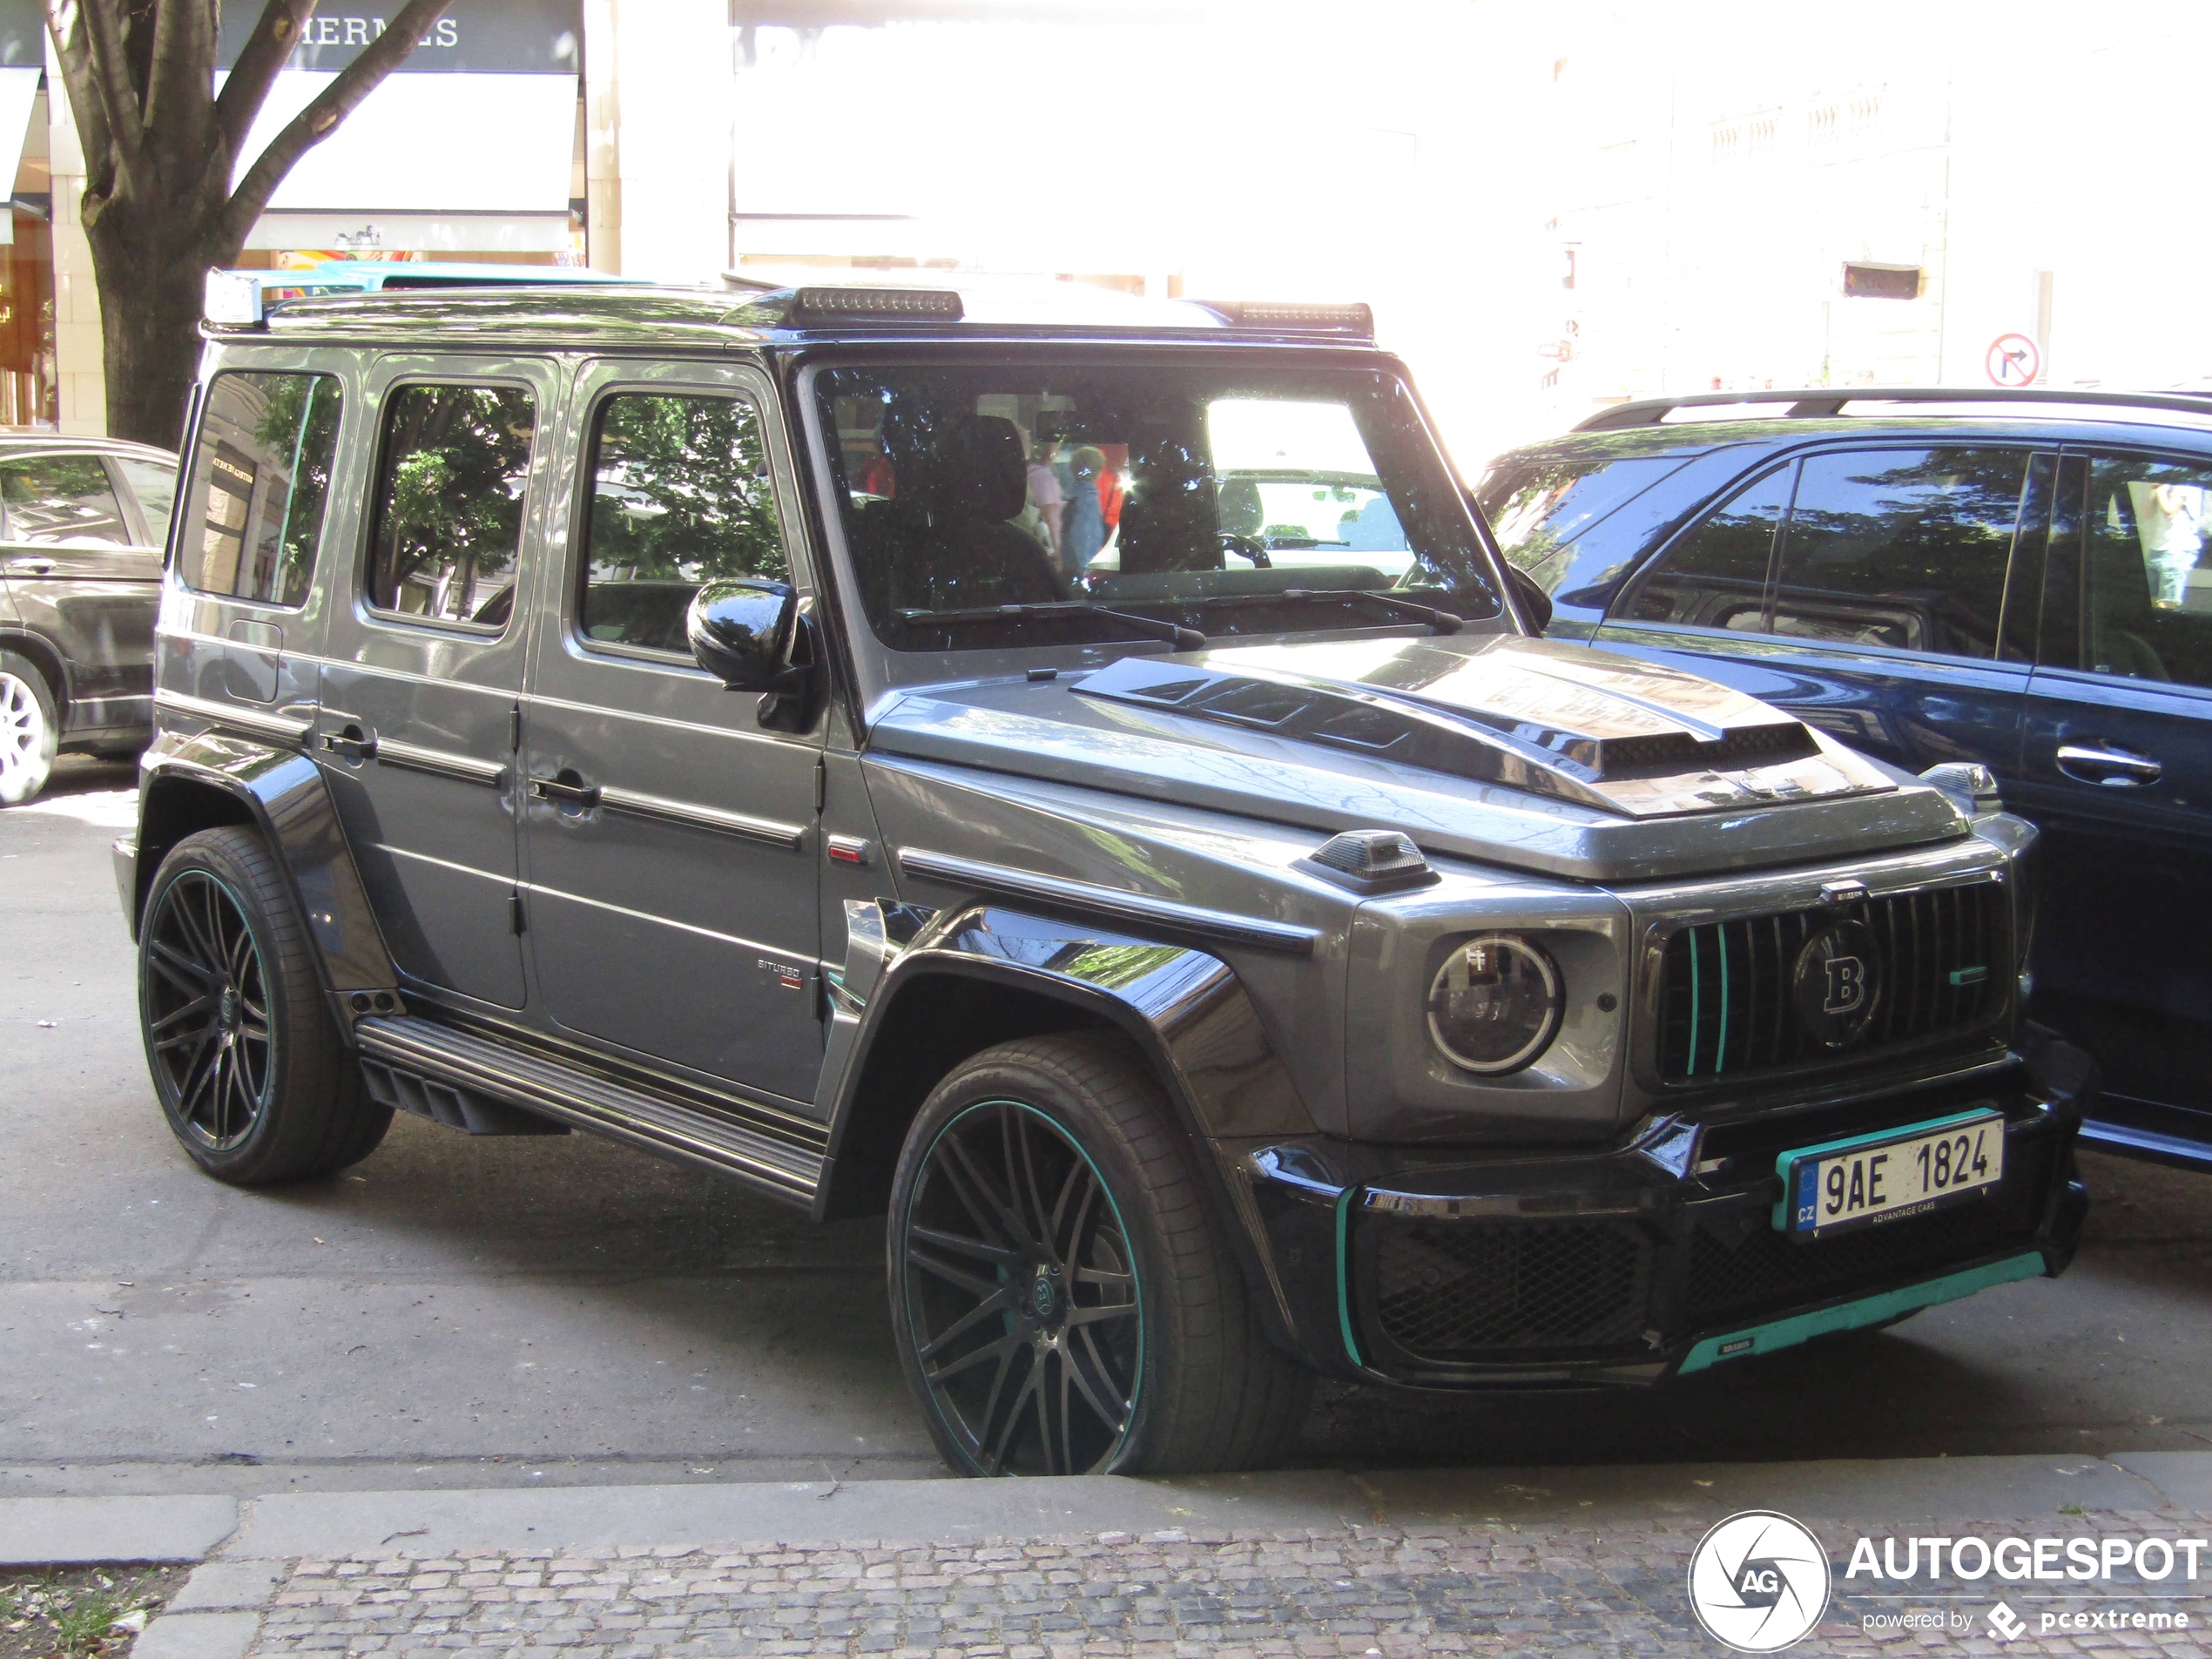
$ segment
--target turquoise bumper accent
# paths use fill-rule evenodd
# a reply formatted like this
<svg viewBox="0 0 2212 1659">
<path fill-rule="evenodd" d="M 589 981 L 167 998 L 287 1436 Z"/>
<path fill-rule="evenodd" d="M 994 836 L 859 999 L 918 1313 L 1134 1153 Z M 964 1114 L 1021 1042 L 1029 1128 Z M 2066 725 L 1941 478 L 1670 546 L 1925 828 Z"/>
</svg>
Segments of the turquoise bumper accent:
<svg viewBox="0 0 2212 1659">
<path fill-rule="evenodd" d="M 1990 1264 L 1827 1309 L 1805 1313 L 1730 1334 L 1709 1338 L 1695 1345 L 1676 1374 L 1687 1375 L 1723 1361 L 1790 1348 L 1818 1335 L 1872 1325 L 1906 1312 L 1969 1296 L 1989 1287 L 2043 1274 L 2047 1267 L 2041 1252 L 2031 1251 Z"/>
</svg>

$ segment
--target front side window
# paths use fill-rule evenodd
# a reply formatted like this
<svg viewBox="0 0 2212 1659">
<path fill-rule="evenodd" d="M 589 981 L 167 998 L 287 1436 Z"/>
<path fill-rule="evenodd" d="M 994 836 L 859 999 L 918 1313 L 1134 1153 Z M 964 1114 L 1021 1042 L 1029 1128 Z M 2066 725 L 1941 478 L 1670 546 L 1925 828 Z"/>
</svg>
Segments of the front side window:
<svg viewBox="0 0 2212 1659">
<path fill-rule="evenodd" d="M 2212 528 L 2212 468 L 2199 461 L 2098 456 L 2092 460 L 2081 578 L 2081 667 L 2100 674 L 2212 688 L 2212 567 L 2200 570 L 2207 530 Z"/>
<path fill-rule="evenodd" d="M 1949 447 L 1839 451 L 1807 457 L 1784 535 L 1770 631 L 1779 635 L 1992 658 L 2028 457 L 2026 450 Z"/>
<path fill-rule="evenodd" d="M 1764 597 L 1775 540 L 1789 509 L 1797 467 L 1791 462 L 1755 480 L 1675 543 L 1629 599 L 1628 614 L 1632 620 L 1716 628 L 1737 631 L 1761 631 L 1764 626 Z"/>
<path fill-rule="evenodd" d="M 184 535 L 179 548 L 179 573 L 185 584 L 200 591 L 290 607 L 304 604 L 311 587 L 335 454 L 342 391 L 336 377 L 322 374 L 233 371 L 216 375 L 208 390 L 193 452 Z M 161 470 L 142 462 L 125 462 L 156 476 L 143 484 L 130 472 L 148 520 L 167 517 L 167 504 L 149 495 Z"/>
<path fill-rule="evenodd" d="M 738 398 L 701 395 L 623 394 L 601 403 L 596 429 L 592 496 L 587 509 L 580 628 L 591 641 L 688 656 L 684 619 L 691 600 L 703 583 L 725 577 L 752 577 L 789 582 L 792 574 L 781 531 L 758 409 Z"/>
<path fill-rule="evenodd" d="M 826 368 L 814 376 L 819 420 L 840 468 L 845 527 L 865 611 L 878 637 L 895 650 L 921 651 L 1145 639 L 1163 622 L 1218 637 L 1365 630 L 1421 631 L 1420 606 L 1486 623 L 1501 613 L 1468 510 L 1399 381 L 1382 372 L 1204 364 L 1120 368 L 1094 365 Z"/>
<path fill-rule="evenodd" d="M 81 548 L 120 548 L 133 545 L 133 539 L 102 459 L 93 455 L 46 455 L 0 463 L 0 502 L 4 502 L 7 540 L 20 544 Z"/>
<path fill-rule="evenodd" d="M 407 617 L 499 627 L 512 606 L 535 421 L 535 400 L 528 390 L 514 387 L 460 384 L 404 384 L 387 395 L 368 580 L 368 600 L 373 608 Z"/>
</svg>

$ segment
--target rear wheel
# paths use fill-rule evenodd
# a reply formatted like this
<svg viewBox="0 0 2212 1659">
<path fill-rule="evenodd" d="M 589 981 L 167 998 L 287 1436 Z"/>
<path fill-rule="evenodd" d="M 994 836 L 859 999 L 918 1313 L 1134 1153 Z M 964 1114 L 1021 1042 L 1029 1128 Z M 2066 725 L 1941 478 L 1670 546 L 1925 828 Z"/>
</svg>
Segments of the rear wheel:
<svg viewBox="0 0 2212 1659">
<path fill-rule="evenodd" d="M 36 798 L 49 780 L 57 750 L 59 722 L 52 691 L 37 666 L 16 652 L 0 651 L 0 806 L 24 804 Z"/>
<path fill-rule="evenodd" d="M 226 826 L 188 835 L 165 856 L 155 877 L 140 930 L 140 1009 L 149 1066 L 165 1115 L 182 1147 L 208 1173 L 233 1184 L 258 1185 L 327 1173 L 365 1157 L 382 1139 L 391 1112 L 368 1099 L 321 996 L 310 958 L 307 930 L 276 861 L 253 831 Z"/>
<path fill-rule="evenodd" d="M 1248 1305 L 1241 1271 L 1201 1191 L 1188 1148 L 1150 1073 L 1116 1038 L 1085 1033 L 1002 1044 L 965 1062 L 935 1089 L 910 1130 L 894 1183 L 888 1239 L 891 1306 L 902 1365 L 938 1446 L 957 1471 L 975 1474 L 1197 1472 L 1245 1467 L 1273 1459 L 1299 1426 L 1311 1379 L 1265 1340 Z"/>
</svg>

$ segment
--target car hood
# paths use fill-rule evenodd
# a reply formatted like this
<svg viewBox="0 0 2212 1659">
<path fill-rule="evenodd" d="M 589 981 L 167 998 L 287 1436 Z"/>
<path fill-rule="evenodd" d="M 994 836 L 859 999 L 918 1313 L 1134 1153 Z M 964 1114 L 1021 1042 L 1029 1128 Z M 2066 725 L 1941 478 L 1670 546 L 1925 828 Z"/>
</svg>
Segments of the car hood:
<svg viewBox="0 0 2212 1659">
<path fill-rule="evenodd" d="M 1694 675 L 1593 651 L 1508 636 L 1306 643 L 1127 658 L 1106 669 L 1044 682 L 984 682 L 908 692 L 880 717 L 869 741 L 878 756 L 952 764 L 1211 807 L 1330 831 L 1369 826 L 1403 828 L 1427 850 L 1591 880 L 1662 877 L 1876 851 L 1965 834 L 1967 821 L 1941 792 L 1905 780 L 1774 708 Z"/>
</svg>

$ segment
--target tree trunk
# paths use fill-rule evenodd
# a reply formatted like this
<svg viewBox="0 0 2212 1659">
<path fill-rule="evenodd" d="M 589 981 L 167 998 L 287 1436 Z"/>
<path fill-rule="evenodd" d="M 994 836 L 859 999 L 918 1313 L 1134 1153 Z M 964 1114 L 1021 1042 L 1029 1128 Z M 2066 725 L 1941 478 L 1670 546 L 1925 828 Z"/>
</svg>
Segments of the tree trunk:
<svg viewBox="0 0 2212 1659">
<path fill-rule="evenodd" d="M 221 212 L 222 198 L 202 203 L 188 197 L 160 203 L 110 201 L 87 227 L 101 303 L 108 435 L 175 450 L 180 445 L 185 413 L 199 364 L 205 270 L 234 263 L 238 249 L 209 247 L 205 239 Z"/>
</svg>

